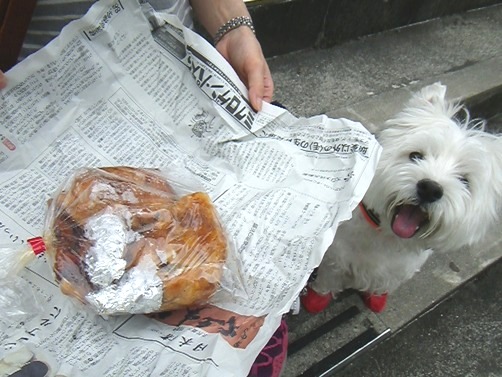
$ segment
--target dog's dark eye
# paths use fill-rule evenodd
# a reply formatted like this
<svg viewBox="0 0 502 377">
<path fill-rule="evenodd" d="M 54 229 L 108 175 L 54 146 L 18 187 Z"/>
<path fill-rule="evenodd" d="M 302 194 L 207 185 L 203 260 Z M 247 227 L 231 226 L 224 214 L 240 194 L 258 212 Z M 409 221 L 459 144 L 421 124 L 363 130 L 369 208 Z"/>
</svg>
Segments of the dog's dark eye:
<svg viewBox="0 0 502 377">
<path fill-rule="evenodd" d="M 467 188 L 469 188 L 470 184 L 468 178 L 464 176 L 460 176 L 462 177 L 459 177 L 460 182 Z"/>
<path fill-rule="evenodd" d="M 425 157 L 419 152 L 411 152 L 409 155 L 409 159 L 412 161 L 418 161 L 423 159 Z"/>
</svg>

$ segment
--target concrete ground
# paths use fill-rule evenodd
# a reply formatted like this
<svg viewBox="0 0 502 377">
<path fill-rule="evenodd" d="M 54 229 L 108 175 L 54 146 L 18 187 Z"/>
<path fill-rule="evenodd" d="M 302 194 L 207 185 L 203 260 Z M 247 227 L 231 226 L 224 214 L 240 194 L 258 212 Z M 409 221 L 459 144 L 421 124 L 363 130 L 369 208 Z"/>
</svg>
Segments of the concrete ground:
<svg viewBox="0 0 502 377">
<path fill-rule="evenodd" d="M 438 80 L 447 85 L 449 97 L 465 100 L 475 116 L 493 118 L 489 124 L 491 130 L 501 130 L 500 116 L 502 108 L 502 4 L 366 37 L 324 50 L 309 50 L 268 58 L 276 87 L 275 98 L 297 116 L 324 114 L 334 118 L 345 117 L 360 121 L 372 131 L 398 111 L 413 91 Z M 452 253 L 435 253 L 420 273 L 389 297 L 387 310 L 378 315 L 368 311 L 362 304 L 358 295 L 349 293 L 335 302 L 324 313 L 313 315 L 303 312 L 296 316 L 290 315 L 286 318 L 290 326 L 290 350 L 284 376 L 317 376 L 333 374 L 350 361 L 356 366 L 344 375 L 426 376 L 455 375 L 478 376 L 502 376 L 500 361 L 493 361 L 494 369 L 488 374 L 477 374 L 468 370 L 459 374 L 413 373 L 397 366 L 414 359 L 420 360 L 421 353 L 428 351 L 427 356 L 433 359 L 439 355 L 422 337 L 408 330 L 412 340 L 392 336 L 414 326 L 425 331 L 433 331 L 437 338 L 448 338 L 457 322 L 453 321 L 444 325 L 427 315 L 416 321 L 423 313 L 440 313 L 437 305 L 456 290 L 502 257 L 502 234 L 497 230 L 482 245 Z M 392 350 L 393 358 L 379 364 L 379 354 L 369 361 L 363 361 L 363 351 L 376 344 L 376 351 L 380 344 L 395 344 L 386 348 Z M 495 289 L 484 292 L 488 297 L 490 315 L 498 315 L 502 309 L 499 290 Z M 461 316 L 452 310 L 451 315 L 458 315 L 459 328 L 473 328 L 478 317 L 489 315 L 482 312 Z M 492 330 L 497 322 L 493 322 L 490 327 L 479 327 L 488 344 L 500 345 L 500 333 Z M 460 340 L 456 351 L 467 359 L 476 345 L 481 352 L 486 345 Z M 456 306 L 460 310 L 467 301 L 475 302 L 473 296 L 464 296 L 462 291 L 469 288 L 465 284 L 455 300 L 451 298 L 446 306 Z M 410 342 L 414 344 L 407 352 L 402 347 Z M 499 352 L 493 351 L 490 355 L 501 357 Z M 366 363 L 369 369 L 362 371 Z"/>
<path fill-rule="evenodd" d="M 502 317 L 499 312 L 502 307 L 502 279 L 502 260 L 499 260 L 474 277 L 438 304 L 397 332 L 390 338 L 355 359 L 333 375 L 337 377 L 374 377 L 378 376 L 393 377 L 450 377 L 454 376 L 497 377 L 502 376 Z"/>
</svg>

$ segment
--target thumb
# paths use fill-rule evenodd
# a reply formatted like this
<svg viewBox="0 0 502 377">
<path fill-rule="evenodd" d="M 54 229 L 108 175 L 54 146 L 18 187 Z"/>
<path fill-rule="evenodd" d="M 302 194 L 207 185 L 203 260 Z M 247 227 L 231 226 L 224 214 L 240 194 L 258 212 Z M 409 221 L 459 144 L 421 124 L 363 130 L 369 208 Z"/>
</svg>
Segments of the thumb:
<svg viewBox="0 0 502 377">
<path fill-rule="evenodd" d="M 272 101 L 274 90 L 274 85 L 273 81 L 268 65 L 266 67 L 266 72 L 263 81 L 264 85 L 263 100 L 269 103 Z"/>
<path fill-rule="evenodd" d="M 264 93 L 264 78 L 263 73 L 259 70 L 253 70 L 249 72 L 248 81 L 248 85 L 249 97 L 251 104 L 255 111 L 260 111 L 262 108 L 262 104 Z"/>
<path fill-rule="evenodd" d="M 5 88 L 7 84 L 7 80 L 5 76 L 1 70 L 0 72 L 0 89 L 1 89 Z"/>
</svg>

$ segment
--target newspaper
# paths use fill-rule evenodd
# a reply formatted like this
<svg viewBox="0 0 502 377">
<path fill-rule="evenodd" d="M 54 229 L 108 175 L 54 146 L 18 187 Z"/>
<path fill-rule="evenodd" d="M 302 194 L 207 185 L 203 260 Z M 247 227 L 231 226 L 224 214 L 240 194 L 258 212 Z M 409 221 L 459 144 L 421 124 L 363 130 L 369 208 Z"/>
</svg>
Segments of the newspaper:
<svg viewBox="0 0 502 377">
<path fill-rule="evenodd" d="M 213 305 L 197 309 L 150 315 L 136 315 L 105 318 L 96 317 L 61 293 L 43 254 L 21 273 L 36 295 L 41 311 L 19 323 L 0 322 L 0 375 L 7 375 L 30 363 L 46 369 L 49 376 L 247 376 L 252 364 L 298 296 L 335 235 L 339 222 L 349 219 L 352 211 L 362 198 L 374 174 L 381 148 L 373 137 L 361 124 L 345 119 L 331 119 L 323 115 L 300 119 L 283 109 L 266 103 L 258 114 L 251 108 L 245 87 L 231 67 L 210 44 L 169 15 L 152 12 L 151 8 L 134 0 L 105 0 L 95 3 L 84 17 L 69 24 L 54 41 L 7 72 L 8 87 L 0 92 L 0 244 L 9 247 L 21 247 L 29 238 L 42 235 L 46 202 L 62 181 L 78 167 L 124 165 L 182 171 L 210 195 L 237 250 L 246 294 L 218 298 Z"/>
</svg>

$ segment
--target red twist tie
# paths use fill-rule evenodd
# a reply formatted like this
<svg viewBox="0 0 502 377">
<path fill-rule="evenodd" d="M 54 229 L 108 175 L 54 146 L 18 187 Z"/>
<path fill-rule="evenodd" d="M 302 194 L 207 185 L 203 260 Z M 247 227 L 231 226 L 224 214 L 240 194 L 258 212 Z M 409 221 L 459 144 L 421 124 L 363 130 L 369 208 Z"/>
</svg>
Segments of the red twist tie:
<svg viewBox="0 0 502 377">
<path fill-rule="evenodd" d="M 42 238 L 43 237 L 36 237 L 34 238 L 28 239 L 27 241 L 30 245 L 32 248 L 35 255 L 38 255 L 46 251 L 46 246 Z"/>
</svg>

